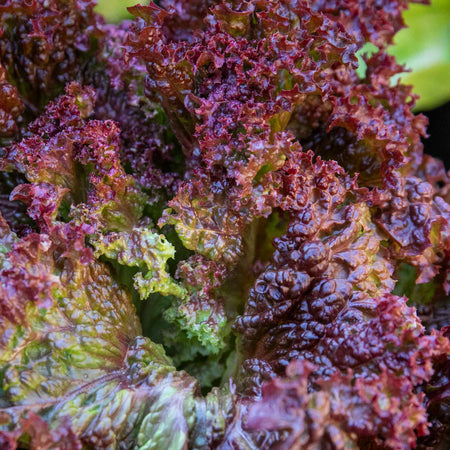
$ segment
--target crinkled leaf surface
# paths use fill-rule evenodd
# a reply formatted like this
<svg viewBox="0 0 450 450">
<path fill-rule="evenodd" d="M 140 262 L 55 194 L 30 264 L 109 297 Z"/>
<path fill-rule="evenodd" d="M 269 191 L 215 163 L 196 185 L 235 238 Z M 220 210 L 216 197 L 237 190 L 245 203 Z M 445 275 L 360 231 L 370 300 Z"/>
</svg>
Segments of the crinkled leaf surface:
<svg viewBox="0 0 450 450">
<path fill-rule="evenodd" d="M 8 0 L 0 4 L 0 140 L 0 268 L 0 447 L 47 449 L 153 449 L 388 448 L 396 450 L 445 446 L 448 399 L 448 297 L 450 265 L 450 178 L 439 163 L 421 152 L 426 118 L 412 114 L 416 98 L 411 88 L 395 81 L 404 70 L 386 50 L 403 25 L 402 13 L 409 1 L 233 0 L 163 0 L 156 5 L 132 7 L 135 21 L 106 26 L 89 0 L 39 1 Z M 407 299 L 393 294 L 411 294 L 410 304 L 419 304 L 423 282 L 433 286 L 434 294 L 426 303 L 440 319 L 427 320 L 425 312 L 407 305 Z M 376 51 L 362 58 L 365 70 L 357 70 L 357 57 L 369 41 Z M 405 266 L 416 275 L 404 278 Z"/>
<path fill-rule="evenodd" d="M 143 300 L 151 294 L 157 292 L 165 295 L 173 295 L 181 298 L 185 297 L 186 293 L 170 276 L 166 270 L 166 266 L 167 260 L 174 257 L 174 247 L 167 241 L 165 237 L 154 232 L 147 228 L 142 228 L 136 227 L 130 232 L 110 233 L 106 235 L 102 235 L 92 241 L 95 248 L 95 252 L 96 256 L 103 255 L 118 262 L 123 265 L 140 267 L 144 273 L 139 273 L 134 276 L 134 285 Z"/>
<path fill-rule="evenodd" d="M 104 264 L 93 261 L 87 265 L 67 260 L 61 271 L 53 276 L 52 288 L 47 294 L 45 307 L 33 301 L 26 304 L 23 317 L 15 321 L 9 320 L 4 315 L 2 320 L 1 359 L 2 387 L 1 396 L 3 428 L 13 430 L 31 412 L 38 414 L 54 429 L 67 424 L 83 444 L 96 448 L 112 448 L 120 442 L 125 446 L 138 445 L 144 448 L 158 448 L 161 442 L 174 448 L 182 448 L 187 438 L 188 425 L 185 418 L 192 407 L 192 397 L 196 382 L 186 374 L 175 374 L 171 362 L 165 355 L 162 347 L 139 335 L 141 330 L 130 296 L 114 282 Z M 21 282 L 25 285 L 35 273 L 24 273 Z M 6 280 L 7 293 L 20 287 Z M 51 266 L 47 266 L 47 271 L 55 271 Z"/>
</svg>

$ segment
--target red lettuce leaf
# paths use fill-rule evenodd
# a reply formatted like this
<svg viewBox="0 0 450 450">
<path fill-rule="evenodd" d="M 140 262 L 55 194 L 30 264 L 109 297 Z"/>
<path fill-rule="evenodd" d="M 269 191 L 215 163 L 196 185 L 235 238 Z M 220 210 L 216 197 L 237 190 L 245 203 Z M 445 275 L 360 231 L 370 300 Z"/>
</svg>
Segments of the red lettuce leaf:
<svg viewBox="0 0 450 450">
<path fill-rule="evenodd" d="M 286 448 L 407 448 L 445 445 L 448 416 L 448 330 L 430 331 L 445 324 L 450 250 L 449 176 L 438 162 L 421 154 L 426 119 L 412 114 L 415 98 L 410 88 L 391 81 L 403 70 L 385 50 L 403 24 L 401 13 L 409 2 L 273 0 L 181 2 L 177 0 L 130 8 L 137 20 L 108 26 L 93 11 L 92 1 L 32 2 L 8 0 L 0 5 L 0 143 L 0 192 L 0 443 L 6 448 Z M 363 80 L 357 73 L 357 53 L 366 41 L 374 43 L 379 51 L 364 60 L 367 67 Z M 145 298 L 149 318 L 140 318 L 154 341 L 144 337 L 133 303 Z M 410 293 L 410 305 L 430 306 L 440 321 L 408 306 L 402 293 Z M 434 291 L 419 299 L 428 286 Z"/>
<path fill-rule="evenodd" d="M 6 0 L 0 6 L 0 59 L 6 71 L 8 81 L 16 87 L 30 115 L 35 115 L 52 98 L 62 93 L 66 84 L 79 78 L 89 61 L 94 56 L 101 33 L 102 18 L 93 11 L 95 2 L 88 0 L 51 1 L 45 2 L 40 1 Z"/>
<path fill-rule="evenodd" d="M 311 6 L 314 11 L 320 11 L 333 16 L 338 15 L 340 21 L 349 33 L 351 33 L 360 43 L 370 42 L 381 48 L 391 44 L 394 36 L 401 28 L 405 27 L 402 15 L 403 11 L 408 8 L 409 3 L 430 3 L 426 0 L 365 1 L 351 0 L 310 0 Z"/>
</svg>

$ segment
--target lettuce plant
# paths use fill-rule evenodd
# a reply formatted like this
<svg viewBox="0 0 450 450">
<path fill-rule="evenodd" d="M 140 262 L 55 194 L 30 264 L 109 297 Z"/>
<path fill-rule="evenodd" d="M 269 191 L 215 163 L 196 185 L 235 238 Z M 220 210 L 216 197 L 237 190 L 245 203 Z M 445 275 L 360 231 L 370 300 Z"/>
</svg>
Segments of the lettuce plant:
<svg viewBox="0 0 450 450">
<path fill-rule="evenodd" d="M 6 449 L 365 449 L 442 449 L 449 445 L 450 399 L 450 337 L 448 296 L 450 289 L 450 180 L 441 162 L 423 154 L 421 139 L 426 136 L 426 117 L 412 113 L 416 98 L 411 87 L 391 80 L 404 70 L 386 51 L 402 23 L 408 0 L 247 0 L 168 0 L 128 9 L 136 19 L 110 26 L 96 13 L 91 0 L 0 0 L 0 447 Z M 369 56 L 360 51 L 369 42 L 377 49 Z"/>
</svg>

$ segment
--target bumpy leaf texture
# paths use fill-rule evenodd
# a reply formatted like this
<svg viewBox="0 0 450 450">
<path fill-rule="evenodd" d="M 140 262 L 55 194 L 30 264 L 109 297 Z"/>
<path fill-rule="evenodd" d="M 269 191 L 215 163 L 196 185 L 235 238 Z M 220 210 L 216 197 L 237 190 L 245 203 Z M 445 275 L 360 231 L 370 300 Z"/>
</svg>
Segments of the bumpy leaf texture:
<svg viewBox="0 0 450 450">
<path fill-rule="evenodd" d="M 101 34 L 100 26 L 102 19 L 93 12 L 94 3 L 90 1 L 78 0 L 39 2 L 41 1 L 5 0 L 0 5 L 0 47 L 2 90 L 6 97 L 2 102 L 2 111 L 12 117 L 9 122 L 16 120 L 16 124 L 6 122 L 0 133 L 0 137 L 10 136 L 17 132 L 21 121 L 17 123 L 18 114 L 23 113 L 27 116 L 34 116 L 47 104 L 48 100 L 61 93 L 67 83 L 79 79 L 96 50 Z"/>
<path fill-rule="evenodd" d="M 242 4 L 243 11 L 234 11 L 231 4 L 217 5 L 207 20 L 210 24 L 209 29 L 200 37 L 189 42 L 173 42 L 165 33 L 166 12 L 155 7 L 150 8 L 134 7 L 133 12 L 152 22 L 152 29 L 144 28 L 134 46 L 147 62 L 150 73 L 146 80 L 146 90 L 156 99 L 161 102 L 168 115 L 169 121 L 186 155 L 190 157 L 193 181 L 182 186 L 160 222 L 174 225 L 184 245 L 214 260 L 234 265 L 242 250 L 242 234 L 254 218 L 269 216 L 273 205 L 273 192 L 277 185 L 277 179 L 271 174 L 279 169 L 290 150 L 292 136 L 283 132 L 295 104 L 308 94 L 327 90 L 326 80 L 322 80 L 318 73 L 325 74 L 333 64 L 352 66 L 356 62 L 352 53 L 356 47 L 349 36 L 335 23 L 327 24 L 327 19 L 321 16 L 312 18 L 305 4 Z M 293 16 L 284 18 L 280 14 Z"/>
<path fill-rule="evenodd" d="M 411 88 L 391 79 L 404 70 L 385 50 L 403 24 L 402 15 L 408 1 L 216 0 L 168 0 L 130 8 L 136 20 L 108 26 L 94 11 L 94 1 L 0 0 L 0 413 L 0 447 L 7 449 L 255 449 L 446 448 L 449 442 L 449 397 L 450 177 L 441 163 L 421 153 L 427 119 L 412 114 L 415 98 Z M 368 41 L 379 49 L 365 60 L 367 68 L 363 79 L 356 73 L 359 52 Z"/>
<path fill-rule="evenodd" d="M 56 250 L 50 236 L 47 242 L 36 242 L 33 249 L 14 246 L 3 264 L 2 276 L 9 276 L 4 284 L 10 299 L 14 293 L 19 297 L 25 293 L 30 297 L 14 317 L 3 314 L 2 323 L 2 408 L 2 422 L 12 427 L 11 433 L 17 433 L 16 427 L 21 427 L 21 420 L 30 420 L 34 415 L 26 416 L 27 412 L 44 413 L 48 422 L 60 432 L 59 424 L 65 427 L 70 416 L 70 428 L 82 444 L 97 448 L 113 447 L 118 441 L 129 441 L 128 445 L 137 440 L 146 438 L 137 436 L 140 425 L 146 427 L 149 433 L 155 433 L 162 422 L 157 419 L 152 426 L 153 408 L 158 412 L 156 397 L 170 395 L 165 388 L 177 395 L 181 393 L 180 389 L 157 383 L 156 379 L 170 369 L 170 362 L 163 354 L 162 348 L 139 336 L 140 327 L 129 295 L 115 283 L 105 265 L 92 259 L 88 264 L 81 263 L 75 250 L 71 256 L 60 259 L 59 276 L 55 275 L 56 263 L 51 256 Z M 22 256 L 20 277 L 12 278 L 8 271 L 16 256 Z M 158 386 L 154 400 L 149 395 L 151 387 L 146 380 L 149 375 Z M 182 439 L 182 431 L 179 437 L 173 428 L 173 440 Z M 33 444 L 38 448 L 53 448 L 39 446 L 31 435 Z M 29 235 L 29 239 L 37 240 L 40 235 Z M 153 407 L 145 406 L 148 401 Z"/>
</svg>

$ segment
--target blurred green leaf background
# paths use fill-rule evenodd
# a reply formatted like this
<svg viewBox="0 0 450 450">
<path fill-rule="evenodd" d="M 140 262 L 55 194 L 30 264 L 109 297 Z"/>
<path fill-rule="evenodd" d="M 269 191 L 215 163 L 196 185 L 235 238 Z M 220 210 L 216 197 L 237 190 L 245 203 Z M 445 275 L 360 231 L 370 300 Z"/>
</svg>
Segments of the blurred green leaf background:
<svg viewBox="0 0 450 450">
<path fill-rule="evenodd" d="M 97 0 L 97 5 L 96 10 L 105 17 L 107 21 L 111 23 L 115 23 L 120 21 L 124 19 L 131 19 L 132 17 L 128 12 L 126 8 L 134 5 L 139 3 L 142 4 L 148 4 L 148 2 L 136 0 Z"/>
<path fill-rule="evenodd" d="M 396 56 L 399 62 L 406 65 L 413 72 L 402 74 L 401 78 L 405 84 L 413 84 L 414 92 L 421 95 L 417 105 L 417 110 L 427 110 L 438 106 L 450 100 L 450 0 L 432 0 L 431 6 L 412 4 L 404 16 L 408 28 L 401 30 L 395 38 L 395 44 L 389 51 Z M 125 8 L 139 2 L 135 0 L 98 0 L 97 11 L 104 15 L 108 22 L 116 22 L 131 17 Z"/>
<path fill-rule="evenodd" d="M 409 28 L 401 30 L 397 35 L 394 41 L 395 45 L 390 50 L 397 58 L 399 62 L 405 65 L 413 71 L 401 76 L 405 84 L 412 84 L 416 93 L 420 95 L 417 108 L 423 110 L 430 109 L 444 103 L 450 99 L 450 0 L 432 0 L 431 6 L 416 4 L 411 5 L 410 9 L 404 15 L 405 21 Z"/>
</svg>

